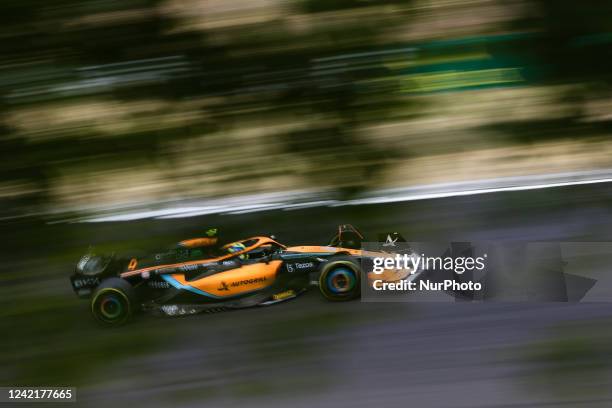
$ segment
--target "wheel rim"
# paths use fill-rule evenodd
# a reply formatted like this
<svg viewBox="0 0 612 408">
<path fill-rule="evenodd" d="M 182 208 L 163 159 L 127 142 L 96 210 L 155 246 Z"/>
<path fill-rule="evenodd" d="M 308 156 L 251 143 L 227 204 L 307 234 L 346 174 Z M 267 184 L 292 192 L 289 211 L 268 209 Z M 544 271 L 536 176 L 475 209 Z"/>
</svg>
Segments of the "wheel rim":
<svg viewBox="0 0 612 408">
<path fill-rule="evenodd" d="M 355 272 L 351 269 L 347 267 L 338 267 L 331 272 L 327 278 L 327 286 L 332 293 L 337 294 L 343 294 L 351 291 L 356 285 L 356 281 Z"/>
<path fill-rule="evenodd" d="M 130 312 L 130 306 L 127 298 L 122 292 L 112 289 L 108 289 L 98 294 L 94 300 L 92 306 L 92 310 L 98 319 L 105 323 L 119 323 L 125 320 L 128 316 Z"/>
<path fill-rule="evenodd" d="M 120 316 L 123 311 L 123 307 L 120 301 L 114 296 L 110 296 L 103 299 L 100 304 L 100 310 L 103 316 L 108 319 L 115 319 Z"/>
</svg>

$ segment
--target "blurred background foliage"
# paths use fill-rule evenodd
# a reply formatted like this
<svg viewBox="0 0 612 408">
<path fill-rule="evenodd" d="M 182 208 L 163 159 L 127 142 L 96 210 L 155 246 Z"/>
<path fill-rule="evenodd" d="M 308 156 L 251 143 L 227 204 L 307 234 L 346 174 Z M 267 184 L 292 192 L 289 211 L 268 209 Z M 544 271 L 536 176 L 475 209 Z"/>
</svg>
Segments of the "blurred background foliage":
<svg viewBox="0 0 612 408">
<path fill-rule="evenodd" d="M 583 2 L 536 0 L 497 1 L 387 0 L 259 0 L 254 2 L 207 0 L 61 0 L 50 2 L 7 0 L 0 7 L 0 107 L 0 207 L 7 216 L 189 198 L 311 188 L 330 189 L 349 196 L 369 188 L 531 172 L 605 166 L 609 145 L 600 138 L 607 136 L 610 71 L 610 5 L 594 0 Z M 532 146 L 541 141 L 561 138 L 564 144 Z M 495 160 L 488 164 L 469 153 L 476 151 Z M 547 162 L 532 153 L 539 148 L 550 153 Z M 595 143 L 589 147 L 574 144 L 581 137 Z M 513 146 L 530 143 L 532 150 Z M 502 162 L 510 154 L 514 163 Z"/>
<path fill-rule="evenodd" d="M 355 139 L 355 129 L 366 120 L 376 120 L 397 105 L 397 85 L 380 60 L 334 60 L 338 55 L 365 52 L 381 44 L 383 35 L 405 19 L 401 3 L 391 10 L 358 2 L 335 2 L 312 1 L 276 5 L 280 10 L 259 20 L 245 14 L 240 22 L 208 28 L 186 23 L 189 6 L 174 12 L 172 2 L 148 1 L 62 1 L 44 5 L 37 2 L 11 1 L 3 5 L 2 24 L 4 125 L 2 178 L 4 182 L 27 182 L 37 205 L 48 196 L 63 172 L 96 171 L 97 164 L 122 170 L 151 165 L 170 175 L 189 141 L 250 122 L 287 127 L 274 136 L 279 151 L 307 156 L 314 169 L 330 157 L 320 151 L 342 151 L 341 161 L 359 178 L 361 169 L 355 163 L 369 143 Z M 225 162 L 219 173 L 255 179 L 284 170 L 270 162 L 248 167 L 248 152 L 240 153 Z M 369 20 L 336 17 L 342 21 L 321 22 L 306 14 L 343 9 L 367 5 Z M 217 148 L 224 158 L 224 144 L 251 143 L 222 137 Z M 202 2 L 204 21 L 208 11 L 226 7 Z M 203 152 L 197 159 L 206 162 L 219 152 Z M 302 29 L 288 19 L 292 15 L 304 20 Z M 199 183 L 198 167 L 186 175 Z M 369 81 L 381 81 L 371 87 Z"/>
</svg>

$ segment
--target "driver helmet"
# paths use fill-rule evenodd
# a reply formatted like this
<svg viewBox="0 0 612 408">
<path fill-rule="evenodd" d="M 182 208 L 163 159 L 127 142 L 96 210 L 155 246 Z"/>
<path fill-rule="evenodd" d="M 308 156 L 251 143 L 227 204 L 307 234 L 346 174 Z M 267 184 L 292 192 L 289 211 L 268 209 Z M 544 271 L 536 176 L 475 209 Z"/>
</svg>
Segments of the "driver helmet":
<svg viewBox="0 0 612 408">
<path fill-rule="evenodd" d="M 235 243 L 228 244 L 227 247 L 227 251 L 230 253 L 234 253 L 242 251 L 246 249 L 246 247 L 243 243 L 239 242 L 233 242 Z M 245 260 L 243 259 L 248 259 L 248 254 L 244 253 L 244 254 L 239 255 L 239 258 Z"/>
</svg>

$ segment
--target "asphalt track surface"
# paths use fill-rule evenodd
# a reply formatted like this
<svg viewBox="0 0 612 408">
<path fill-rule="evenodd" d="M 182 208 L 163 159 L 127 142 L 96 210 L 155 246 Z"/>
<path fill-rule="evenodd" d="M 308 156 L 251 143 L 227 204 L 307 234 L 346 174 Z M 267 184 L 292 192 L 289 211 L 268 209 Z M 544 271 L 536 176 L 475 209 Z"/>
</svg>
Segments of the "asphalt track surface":
<svg viewBox="0 0 612 408">
<path fill-rule="evenodd" d="M 612 321 L 612 303 L 401 303 L 327 302 L 314 290 L 294 300 L 269 307 L 170 319 L 144 316 L 119 330 L 123 333 L 145 333 L 163 340 L 153 348 L 96 365 L 95 373 L 82 373 L 92 379 L 79 381 L 78 402 L 68 406 L 229 407 L 466 407 L 612 407 L 609 354 L 591 356 L 588 349 L 560 348 L 571 353 L 551 360 L 537 358 L 568 338 L 579 338 L 578 344 L 605 344 Z M 600 184 L 549 189 L 545 191 L 510 192 L 398 203 L 232 215 L 118 223 L 41 226 L 43 235 L 51 236 L 60 228 L 70 228 L 70 239 L 50 244 L 59 248 L 101 243 L 155 236 L 179 239 L 196 235 L 209 225 L 220 226 L 223 235 L 235 237 L 274 233 L 280 241 L 290 244 L 325 242 L 339 223 L 354 223 L 369 236 L 381 231 L 398 230 L 409 240 L 507 240 L 612 241 L 612 185 Z M 72 295 L 66 279 L 72 265 L 47 262 L 43 255 L 21 262 L 24 242 L 13 242 L 10 268 L 45 269 L 41 291 Z M 75 330 L 83 332 L 81 342 L 102 330 L 93 327 L 83 303 L 73 299 Z M 44 338 L 34 341 L 18 337 L 22 332 L 9 326 L 4 335 L 13 336 L 11 342 L 22 343 L 27 359 L 46 352 Z M 83 368 L 95 355 L 94 351 L 73 356 Z M 10 369 L 0 377 L 6 385 L 17 385 Z M 9 238 L 12 227 L 6 225 L 2 235 Z M 124 346 L 138 349 L 138 343 L 130 342 Z M 32 294 L 23 294 L 24 301 Z"/>
</svg>

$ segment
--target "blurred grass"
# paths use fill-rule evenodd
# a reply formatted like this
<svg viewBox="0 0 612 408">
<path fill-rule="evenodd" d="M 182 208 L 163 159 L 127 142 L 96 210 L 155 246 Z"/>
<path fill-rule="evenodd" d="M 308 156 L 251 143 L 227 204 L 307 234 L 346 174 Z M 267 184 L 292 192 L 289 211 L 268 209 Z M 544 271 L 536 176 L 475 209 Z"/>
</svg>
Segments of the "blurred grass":
<svg viewBox="0 0 612 408">
<path fill-rule="evenodd" d="M 577 322 L 554 327 L 547 331 L 547 338 L 525 346 L 521 353 L 521 361 L 525 363 L 525 368 L 520 377 L 519 382 L 533 393 L 553 396 L 557 398 L 602 398 L 611 396 L 612 392 L 609 386 L 612 376 L 612 322 L 608 319 L 588 322 Z"/>
<path fill-rule="evenodd" d="M 360 308 L 358 302 L 333 305 L 319 298 L 318 292 L 304 295 L 310 299 L 300 298 L 267 311 L 255 309 L 215 315 L 211 322 L 221 337 L 231 336 L 236 343 L 220 355 L 215 355 L 206 360 L 206 364 L 216 377 L 223 380 L 223 385 L 212 389 L 203 382 L 204 390 L 195 387 L 173 395 L 181 401 L 195 401 L 204 398 L 217 398 L 225 396 L 240 399 L 298 396 L 323 393 L 336 386 L 338 376 L 345 366 L 341 361 L 351 350 L 354 344 L 345 332 L 353 332 L 357 328 L 379 323 L 394 317 L 374 312 L 369 308 Z M 244 319 L 249 320 L 248 314 L 252 314 L 254 321 L 242 328 L 226 328 L 225 323 L 232 324 L 239 312 Z M 298 306 L 299 302 L 308 302 L 308 307 Z M 202 334 L 194 331 L 194 337 L 203 338 Z"/>
<path fill-rule="evenodd" d="M 159 330 L 153 326 L 135 323 L 138 327 L 111 329 L 104 329 L 97 325 L 87 314 L 85 304 L 64 298 L 35 296 L 19 299 L 11 311 L 4 311 L 2 318 L 3 328 L 11 334 L 0 338 L 0 346 L 3 351 L 0 357 L 1 363 L 12 384 L 25 384 L 33 386 L 43 386 L 51 384 L 68 384 L 76 386 L 105 383 L 104 374 L 116 364 L 126 359 L 148 354 L 159 348 L 173 337 L 171 332 Z"/>
</svg>

